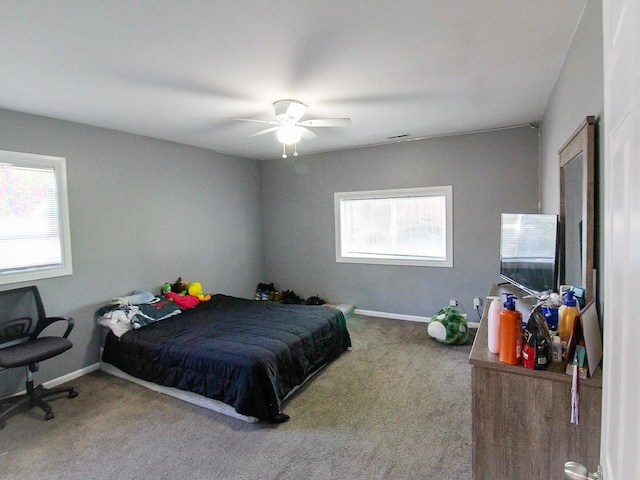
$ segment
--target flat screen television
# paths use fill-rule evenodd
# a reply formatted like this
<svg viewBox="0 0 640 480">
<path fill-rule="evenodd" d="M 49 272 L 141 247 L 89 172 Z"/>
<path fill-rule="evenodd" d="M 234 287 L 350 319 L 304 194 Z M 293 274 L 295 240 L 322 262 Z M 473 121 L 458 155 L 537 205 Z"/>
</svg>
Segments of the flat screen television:
<svg viewBox="0 0 640 480">
<path fill-rule="evenodd" d="M 547 291 L 557 291 L 558 267 L 558 216 L 551 214 L 516 214 L 502 213 L 501 218 L 500 268 L 500 277 L 530 293 L 535 294 Z"/>
</svg>

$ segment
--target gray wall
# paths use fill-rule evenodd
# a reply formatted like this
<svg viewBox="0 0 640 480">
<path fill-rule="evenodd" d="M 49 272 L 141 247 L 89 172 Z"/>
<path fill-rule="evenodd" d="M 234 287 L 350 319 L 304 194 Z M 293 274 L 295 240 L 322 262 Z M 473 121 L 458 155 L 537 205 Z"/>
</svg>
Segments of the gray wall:
<svg viewBox="0 0 640 480">
<path fill-rule="evenodd" d="M 598 131 L 603 131 L 602 115 L 604 111 L 602 9 L 601 1 L 590 0 L 586 8 L 545 111 L 541 125 L 541 146 L 542 210 L 546 213 L 559 213 L 559 172 L 558 150 L 584 119 L 589 115 L 595 115 L 601 118 L 598 127 Z"/>
<path fill-rule="evenodd" d="M 318 295 L 325 299 L 353 304 L 360 309 L 407 315 L 431 316 L 454 298 L 462 303 L 473 321 L 479 321 L 471 303 L 475 296 L 486 297 L 493 283 L 499 281 L 499 246 L 500 212 L 537 212 L 538 168 L 538 131 L 529 126 L 490 132 L 438 138 L 323 154 L 268 161 L 262 164 L 265 256 L 267 279 L 281 289 L 294 290 L 303 297 Z M 454 268 L 391 266 L 336 263 L 333 192 L 402 188 L 438 185 L 453 185 L 454 245 Z"/>
<path fill-rule="evenodd" d="M 599 280 L 597 284 L 599 293 L 603 278 L 599 252 L 600 239 L 603 238 L 603 224 L 598 215 L 602 211 L 604 186 L 604 177 L 598 174 L 603 170 L 604 150 L 598 141 L 603 138 L 604 126 L 604 103 L 602 2 L 598 0 L 589 0 L 584 13 L 547 106 L 541 125 L 541 148 L 542 210 L 546 213 L 559 213 L 560 205 L 559 190 L 560 172 L 557 152 L 588 114 L 598 116 L 596 134 L 596 256 L 595 260 Z M 598 293 L 600 304 L 603 300 Z"/>
<path fill-rule="evenodd" d="M 93 316 L 95 310 L 115 296 L 121 296 L 135 289 L 146 289 L 156 293 L 165 281 L 174 282 L 179 275 L 186 281 L 200 281 L 207 292 L 224 293 L 251 298 L 256 284 L 263 275 L 263 259 L 260 199 L 260 169 L 257 162 L 219 154 L 206 150 L 48 118 L 0 110 L 0 149 L 66 157 L 74 275 L 35 282 L 41 291 L 49 315 L 71 315 L 76 322 L 71 338 L 75 347 L 65 354 L 41 364 L 41 371 L 36 374 L 36 381 L 41 382 L 67 374 L 99 361 L 99 337 Z M 24 388 L 24 372 L 0 372 L 0 397 Z M 3 291 L 23 284 L 1 285 Z"/>
<path fill-rule="evenodd" d="M 98 361 L 99 336 L 93 318 L 94 311 L 112 297 L 137 289 L 157 290 L 162 282 L 178 278 L 201 281 L 206 291 L 250 297 L 259 281 L 274 282 L 281 289 L 294 289 L 303 296 L 319 295 L 327 299 L 351 303 L 362 309 L 401 314 L 430 316 L 452 298 L 461 301 L 473 320 L 472 298 L 486 295 L 498 278 L 499 216 L 501 212 L 536 212 L 539 200 L 545 213 L 558 213 L 559 205 L 557 150 L 586 115 L 603 115 L 601 1 L 590 0 L 541 124 L 541 185 L 538 199 L 538 132 L 528 127 L 433 139 L 259 163 L 201 149 L 58 120 L 0 110 L 0 149 L 67 157 L 74 275 L 35 282 L 41 290 L 50 315 L 72 315 L 76 320 L 72 351 L 43 363 L 35 381 L 41 382 L 68 374 Z M 342 191 L 396 188 L 451 184 L 454 190 L 454 269 L 335 263 L 333 192 Z M 23 388 L 23 372 L 0 372 L 0 397 Z M 3 285 L 1 290 L 20 285 Z"/>
</svg>

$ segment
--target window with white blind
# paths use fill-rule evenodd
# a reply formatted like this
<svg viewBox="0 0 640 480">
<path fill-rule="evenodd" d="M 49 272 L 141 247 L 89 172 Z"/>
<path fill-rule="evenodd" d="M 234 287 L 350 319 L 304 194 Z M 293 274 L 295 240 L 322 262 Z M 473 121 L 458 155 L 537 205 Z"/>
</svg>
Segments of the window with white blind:
<svg viewBox="0 0 640 480">
<path fill-rule="evenodd" d="M 449 267 L 453 266 L 452 209 L 452 186 L 447 186 L 356 192 L 339 192 L 334 194 L 336 237 L 336 262 Z"/>
<path fill-rule="evenodd" d="M 65 158 L 14 152 L 0 151 L 0 284 L 5 284 L 66 275 L 70 275 L 72 271 L 71 250 L 66 177 L 66 162 Z"/>
</svg>

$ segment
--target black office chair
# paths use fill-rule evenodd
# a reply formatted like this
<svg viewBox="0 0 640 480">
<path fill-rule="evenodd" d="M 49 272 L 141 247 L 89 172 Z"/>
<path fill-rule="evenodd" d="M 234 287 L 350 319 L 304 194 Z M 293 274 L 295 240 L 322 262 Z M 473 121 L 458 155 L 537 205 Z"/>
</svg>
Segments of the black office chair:
<svg viewBox="0 0 640 480">
<path fill-rule="evenodd" d="M 32 373 L 39 369 L 39 362 L 63 353 L 72 347 L 72 343 L 67 339 L 74 325 L 73 319 L 69 317 L 47 317 L 37 286 L 30 286 L 0 292 L 0 369 L 5 369 L 25 366 L 27 375 L 26 394 L 9 397 L 0 401 L 0 405 L 3 409 L 0 413 L 0 429 L 4 428 L 6 418 L 13 412 L 24 406 L 30 408 L 37 406 L 45 412 L 44 420 L 51 420 L 54 416 L 51 408 L 42 398 L 67 392 L 69 398 L 75 398 L 77 394 L 73 387 L 47 389 L 40 385 L 34 388 Z M 47 326 L 59 321 L 67 321 L 67 327 L 62 337 L 56 336 L 39 336 Z"/>
</svg>

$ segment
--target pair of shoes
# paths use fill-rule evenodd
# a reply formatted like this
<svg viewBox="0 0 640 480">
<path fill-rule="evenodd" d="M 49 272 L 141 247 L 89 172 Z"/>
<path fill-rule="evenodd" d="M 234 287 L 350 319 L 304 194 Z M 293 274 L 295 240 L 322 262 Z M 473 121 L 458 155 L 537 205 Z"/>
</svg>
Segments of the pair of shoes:
<svg viewBox="0 0 640 480">
<path fill-rule="evenodd" d="M 287 290 L 282 293 L 282 303 L 287 304 L 304 304 L 305 300 L 300 297 L 293 290 L 291 291 Z"/>
<path fill-rule="evenodd" d="M 257 287 L 256 292 L 254 298 L 254 300 L 262 300 L 263 292 L 265 290 L 266 286 L 264 283 L 259 283 Z"/>
<path fill-rule="evenodd" d="M 268 283 L 270 284 L 264 284 L 263 288 L 261 292 L 261 300 L 266 301 L 266 300 L 270 300 L 272 295 L 275 291 L 275 288 L 273 283 Z"/>
<path fill-rule="evenodd" d="M 270 299 L 270 295 L 275 292 L 275 288 L 273 283 L 268 284 L 260 283 L 257 288 L 256 293 L 253 300 L 258 300 L 265 301 Z"/>
<path fill-rule="evenodd" d="M 283 298 L 283 296 L 282 292 L 278 291 L 274 291 L 269 294 L 269 300 L 275 302 L 281 302 Z"/>
<path fill-rule="evenodd" d="M 327 302 L 326 301 L 316 295 L 311 297 L 306 300 L 305 304 L 308 305 L 323 305 Z"/>
</svg>

